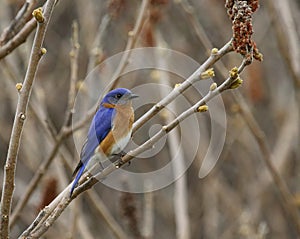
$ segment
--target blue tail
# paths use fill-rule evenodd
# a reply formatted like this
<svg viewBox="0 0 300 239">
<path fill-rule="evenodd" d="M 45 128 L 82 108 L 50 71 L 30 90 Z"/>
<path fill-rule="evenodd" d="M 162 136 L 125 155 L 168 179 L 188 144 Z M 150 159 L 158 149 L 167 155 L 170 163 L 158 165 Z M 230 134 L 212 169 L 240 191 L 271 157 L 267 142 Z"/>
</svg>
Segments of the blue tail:
<svg viewBox="0 0 300 239">
<path fill-rule="evenodd" d="M 81 177 L 85 169 L 86 165 L 87 164 L 82 164 L 77 174 L 72 186 L 70 193 L 70 197 L 72 196 L 73 192 L 77 185 L 79 180 Z"/>
</svg>

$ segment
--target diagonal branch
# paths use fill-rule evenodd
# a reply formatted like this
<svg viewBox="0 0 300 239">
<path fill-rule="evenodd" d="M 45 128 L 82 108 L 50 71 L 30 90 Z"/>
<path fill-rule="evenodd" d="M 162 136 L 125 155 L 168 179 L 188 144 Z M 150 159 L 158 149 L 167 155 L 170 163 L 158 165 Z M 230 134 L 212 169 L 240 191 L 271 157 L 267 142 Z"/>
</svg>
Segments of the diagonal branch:
<svg viewBox="0 0 300 239">
<path fill-rule="evenodd" d="M 202 106 L 225 90 L 235 88 L 239 73 L 241 73 L 248 63 L 244 60 L 240 67 L 234 71 L 237 74 L 233 74 L 223 82 L 220 86 L 209 89 L 211 90 L 200 101 L 173 120 L 168 124 L 162 127 L 160 131 L 136 149 L 132 150 L 122 158 L 115 163 L 111 164 L 102 171 L 93 177 L 87 176 L 87 175 L 81 180 L 80 185 L 75 190 L 71 198 L 69 196 L 71 184 L 66 187 L 49 205 L 40 212 L 36 219 L 19 238 L 34 238 L 39 237 L 44 234 L 60 215 L 73 199 L 74 199 L 81 193 L 90 188 L 100 180 L 121 167 L 132 159 L 153 146 L 156 142 L 172 130 L 181 122 L 194 113 L 198 112 L 202 112 L 201 107 Z M 177 86 L 170 94 L 177 90 Z"/>
<path fill-rule="evenodd" d="M 9 26 L 5 28 L 1 35 L 0 40 L 0 44 L 1 46 L 5 44 L 17 34 L 18 34 L 21 29 L 23 28 L 31 14 L 35 7 L 37 2 L 37 0 L 27 0 L 23 5 L 9 25 Z"/>
<path fill-rule="evenodd" d="M 223 56 L 233 50 L 232 48 L 231 41 L 227 42 L 222 48 L 215 53 L 210 55 L 210 56 L 193 74 L 178 87 L 167 96 L 161 100 L 161 101 L 156 104 L 145 114 L 134 123 L 133 128 L 133 133 L 137 131 L 141 126 L 155 115 L 166 106 L 171 102 L 183 92 L 200 79 L 199 76 L 208 69 L 214 64 Z"/>
</svg>

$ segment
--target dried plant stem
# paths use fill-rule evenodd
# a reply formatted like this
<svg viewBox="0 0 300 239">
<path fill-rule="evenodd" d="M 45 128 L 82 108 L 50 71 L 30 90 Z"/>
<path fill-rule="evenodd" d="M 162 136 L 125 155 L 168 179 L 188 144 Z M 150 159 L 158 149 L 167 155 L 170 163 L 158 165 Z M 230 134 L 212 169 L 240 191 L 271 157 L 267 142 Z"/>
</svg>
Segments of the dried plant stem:
<svg viewBox="0 0 300 239">
<path fill-rule="evenodd" d="M 73 109 L 76 96 L 76 83 L 78 79 L 78 75 L 79 53 L 80 46 L 79 41 L 79 35 L 78 24 L 75 20 L 72 25 L 72 33 L 71 42 L 72 48 L 70 52 L 70 61 L 71 67 L 70 65 L 71 70 L 70 81 L 70 85 L 68 99 L 67 111 L 65 117 L 64 127 L 69 127 L 71 124 L 72 114 L 73 116 L 74 111 Z"/>
<path fill-rule="evenodd" d="M 13 212 L 11 222 L 11 226 L 13 226 L 19 216 L 20 212 L 22 211 L 29 199 L 37 185 L 40 181 L 46 171 L 51 164 L 55 157 L 64 139 L 68 137 L 72 131 L 70 130 L 71 128 L 70 124 L 73 111 L 73 107 L 75 98 L 75 87 L 78 76 L 78 58 L 79 54 L 78 31 L 78 25 L 75 21 L 72 28 L 73 29 L 72 42 L 72 49 L 70 53 L 71 69 L 70 85 L 68 103 L 64 123 L 59 133 L 51 132 L 55 134 L 54 139 L 55 143 L 51 152 L 47 159 L 41 164 L 35 175 L 34 175 L 24 193 L 24 195 L 21 200 L 19 200 Z"/>
<path fill-rule="evenodd" d="M 117 85 L 121 75 L 125 68 L 128 60 L 130 56 L 130 51 L 134 46 L 141 31 L 146 18 L 146 11 L 149 4 L 149 0 L 143 0 L 140 9 L 135 25 L 133 30 L 128 33 L 128 39 L 127 44 L 119 64 L 112 77 L 112 78 L 108 91 L 111 89 L 115 88 Z M 102 98 L 106 92 L 102 92 L 96 104 L 89 109 L 84 118 L 74 124 L 72 129 L 68 129 L 71 130 L 75 131 L 81 128 L 93 117 L 100 102 Z M 110 20 L 109 18 L 105 19 L 105 17 L 102 21 L 103 25 L 100 26 L 101 32 L 99 32 L 98 38 L 100 38 L 102 33 L 103 32 L 104 32 Z"/>
<path fill-rule="evenodd" d="M 271 159 L 271 153 L 268 146 L 266 138 L 263 131 L 260 128 L 249 108 L 242 95 L 238 92 L 233 92 L 234 101 L 239 104 L 242 112 L 242 116 L 253 134 L 263 154 L 263 160 L 265 161 L 267 168 L 271 175 L 274 183 L 276 185 L 283 200 L 283 206 L 291 217 L 299 234 L 300 234 L 300 220 L 296 207 L 292 204 L 293 200 L 292 195 L 284 181 L 280 176 L 275 168 Z M 280 14 L 290 19 L 285 21 L 286 24 L 287 21 L 292 22 L 291 26 L 294 28 L 284 27 L 280 27 L 279 17 L 273 17 L 274 22 L 277 27 L 278 39 L 281 46 L 280 48 L 290 69 L 296 86 L 299 85 L 299 76 L 297 76 L 297 70 L 299 74 L 299 69 L 294 64 L 300 56 L 299 50 L 296 46 L 297 38 L 295 34 L 295 27 L 292 20 L 290 20 L 291 12 L 288 14 Z M 192 6 L 185 0 L 179 2 L 181 6 L 186 13 L 199 39 L 207 49 L 212 48 L 212 45 L 204 30 L 194 14 L 192 10 Z M 271 12 L 282 11 L 284 9 L 289 10 L 288 6 L 276 9 L 275 8 L 276 4 L 272 1 L 267 2 Z M 296 49 L 295 53 L 289 55 L 287 51 L 284 48 L 286 42 L 291 42 L 291 49 Z M 226 69 L 221 60 L 216 66 L 216 67 L 224 77 Z M 281 34 L 281 29 L 285 29 L 288 31 L 294 29 L 293 33 L 289 34 Z M 279 4 L 285 5 L 289 3 L 283 2 Z M 281 25 L 288 26 L 284 24 Z M 287 38 L 289 39 L 282 39 Z"/>
<path fill-rule="evenodd" d="M 88 191 L 87 195 L 92 204 L 99 214 L 101 214 L 111 229 L 114 234 L 117 238 L 124 239 L 129 238 L 124 231 L 113 217 L 105 205 L 105 204 L 101 199 L 95 192 L 96 191 Z"/>
<path fill-rule="evenodd" d="M 284 181 L 278 173 L 272 162 L 272 157 L 271 152 L 267 143 L 265 134 L 260 128 L 254 117 L 252 115 L 243 98 L 237 94 L 235 94 L 235 98 L 238 103 L 242 106 L 241 111 L 243 118 L 247 124 L 252 133 L 255 138 L 262 153 L 263 157 L 262 157 L 273 179 L 274 183 L 279 191 L 280 195 L 284 201 L 283 206 L 289 215 L 292 220 L 297 231 L 298 235 L 300 235 L 300 219 L 297 206 L 294 203 L 294 199 L 292 195 Z"/>
<path fill-rule="evenodd" d="M 102 54 L 102 42 L 103 38 L 107 32 L 107 29 L 111 21 L 111 17 L 108 13 L 104 15 L 99 26 L 98 31 L 93 44 L 92 50 L 90 51 L 90 55 L 87 69 L 87 73 L 91 72 L 95 66 L 96 67 L 100 62 L 99 61 L 99 55 Z"/>
<path fill-rule="evenodd" d="M 291 74 L 294 84 L 296 88 L 300 88 L 300 64 L 299 66 L 300 59 L 300 55 L 299 42 L 300 40 L 297 34 L 297 28 L 296 24 L 293 19 L 293 14 L 291 10 L 289 1 L 283 1 L 275 2 L 271 0 L 268 0 L 266 6 L 270 13 L 275 30 L 276 35 L 279 48 L 278 48 L 282 55 L 290 74 Z"/>
<path fill-rule="evenodd" d="M 88 191 L 87 196 L 90 200 L 92 204 L 90 205 L 94 206 L 95 210 L 101 218 L 101 215 L 107 223 L 112 232 L 116 235 L 117 238 L 128 238 L 124 231 L 120 226 L 102 200 L 94 191 Z M 73 232 L 78 230 L 78 231 L 82 236 L 82 237 L 86 236 L 82 231 L 77 228 L 85 228 L 87 227 L 85 219 L 77 214 L 76 212 L 79 211 L 80 204 L 76 204 L 76 200 L 75 203 L 72 207 L 72 212 L 74 210 L 75 217 L 73 221 L 72 231 L 72 235 L 74 234 Z M 73 169 L 71 164 L 73 157 L 69 150 L 66 146 L 62 145 L 60 149 L 60 153 L 65 160 L 65 163 L 71 171 Z M 62 172 L 61 175 L 65 177 L 61 185 L 67 185 L 70 180 L 66 178 L 66 174 Z M 50 137 L 55 140 L 54 134 L 49 134 L 49 138 Z M 49 133 L 49 130 L 43 125 L 44 130 Z M 63 171 L 61 167 L 57 167 L 57 171 Z"/>
<path fill-rule="evenodd" d="M 13 211 L 11 218 L 10 226 L 12 227 L 16 222 L 16 221 L 20 215 L 20 213 L 26 205 L 33 192 L 48 168 L 54 159 L 64 138 L 62 134 L 61 134 L 56 137 L 56 141 L 54 146 L 50 154 L 46 160 L 41 164 L 39 168 L 30 181 L 23 195 L 22 199 L 19 200 L 16 206 Z"/>
<path fill-rule="evenodd" d="M 213 48 L 213 46 L 208 36 L 207 35 L 205 30 L 198 20 L 198 19 L 192 6 L 187 0 L 180 0 L 182 1 L 178 1 L 178 3 L 182 8 L 188 19 L 196 35 L 199 40 L 207 50 L 207 53 L 209 53 L 208 50 Z M 221 59 L 220 61 L 216 62 L 215 66 L 225 79 L 228 71 L 224 64 L 223 63 Z"/>
<path fill-rule="evenodd" d="M 176 227 L 176 239 L 186 239 L 190 238 L 190 223 L 188 213 L 188 200 L 187 183 L 186 174 L 184 174 L 174 182 L 174 208 Z M 177 128 L 169 133 L 168 142 L 170 158 L 173 160 L 173 171 L 176 176 L 181 174 L 184 170 L 185 165 L 184 154 L 182 148 L 177 146 L 180 145 L 180 136 Z M 170 86 L 170 79 L 168 73 L 162 71 L 159 76 L 159 80 L 162 85 Z M 158 66 L 164 68 L 166 67 L 167 63 L 164 61 L 162 56 L 159 53 L 157 57 Z M 161 34 L 157 33 L 156 39 L 158 47 L 166 44 L 163 39 Z M 176 105 L 173 100 L 168 106 L 171 112 L 176 112 Z M 168 112 L 166 116 L 166 122 L 170 122 L 175 119 L 172 114 Z M 161 94 L 164 98 L 168 94 L 168 90 L 162 87 L 161 90 Z"/>
<path fill-rule="evenodd" d="M 1 238 L 9 238 L 9 220 L 11 208 L 12 197 L 14 189 L 15 172 L 16 168 L 17 159 L 21 137 L 24 124 L 26 117 L 27 108 L 29 99 L 31 94 L 32 87 L 35 77 L 39 62 L 43 54 L 42 50 L 42 46 L 44 39 L 45 33 L 55 4 L 55 0 L 49 0 L 46 4 L 44 14 L 44 21 L 38 24 L 37 32 L 35 36 L 27 70 L 26 74 L 21 91 L 19 97 L 10 141 L 9 146 L 7 157 L 5 165 L 4 176 L 4 181 L 1 201 L 0 234 Z"/>
<path fill-rule="evenodd" d="M 117 68 L 112 77 L 112 81 L 110 85 L 110 89 L 114 89 L 118 83 L 118 82 L 123 71 L 127 64 L 127 62 L 130 56 L 131 52 L 130 50 L 133 48 L 141 31 L 146 18 L 146 11 L 149 5 L 150 0 L 143 0 L 141 6 L 134 28 L 132 31 L 128 32 L 128 39 L 126 47 L 119 64 Z"/>
<path fill-rule="evenodd" d="M 26 19 L 29 17 L 32 12 L 32 11 L 36 4 L 37 0 L 30 0 L 32 1 L 27 1 L 25 2 L 23 7 L 19 12 L 9 27 L 5 30 L 4 31 L 1 36 L 1 40 L 0 40 L 3 45 L 0 44 L 0 60 L 7 56 L 8 55 L 15 49 L 23 43 L 24 43 L 31 32 L 36 28 L 37 24 L 35 18 L 30 19 L 26 24 Z M 43 9 L 45 9 L 46 3 L 45 3 L 43 7 Z M 55 1 L 55 3 L 53 4 L 55 4 L 59 1 Z M 9 33 L 12 31 L 12 34 Z"/>
<path fill-rule="evenodd" d="M 144 201 L 143 220 L 143 227 L 141 232 L 143 236 L 145 239 L 149 239 L 153 238 L 154 230 L 154 203 L 153 196 L 154 198 L 153 192 L 147 192 L 149 193 L 144 193 Z M 148 185 L 145 185 L 147 189 L 151 188 L 151 186 L 150 181 Z"/>
</svg>

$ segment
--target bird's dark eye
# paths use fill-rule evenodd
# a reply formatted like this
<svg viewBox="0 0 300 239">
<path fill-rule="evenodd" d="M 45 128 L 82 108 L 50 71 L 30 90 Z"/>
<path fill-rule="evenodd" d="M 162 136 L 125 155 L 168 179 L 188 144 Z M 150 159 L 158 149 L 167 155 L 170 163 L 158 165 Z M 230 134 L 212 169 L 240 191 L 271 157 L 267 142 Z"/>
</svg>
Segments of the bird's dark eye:
<svg viewBox="0 0 300 239">
<path fill-rule="evenodd" d="M 119 93 L 117 94 L 116 94 L 115 98 L 119 99 L 123 96 Z"/>
</svg>

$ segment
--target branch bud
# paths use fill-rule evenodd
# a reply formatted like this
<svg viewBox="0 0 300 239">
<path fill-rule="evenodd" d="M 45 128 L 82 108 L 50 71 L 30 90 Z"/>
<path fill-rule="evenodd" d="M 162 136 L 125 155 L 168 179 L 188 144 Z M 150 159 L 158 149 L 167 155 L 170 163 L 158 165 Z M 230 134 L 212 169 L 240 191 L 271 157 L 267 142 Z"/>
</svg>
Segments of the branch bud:
<svg viewBox="0 0 300 239">
<path fill-rule="evenodd" d="M 47 53 L 47 49 L 45 48 L 41 48 L 41 54 L 43 55 Z"/>
<path fill-rule="evenodd" d="M 231 79 L 232 77 L 233 79 L 238 77 L 238 69 L 239 68 L 235 67 L 233 68 L 229 71 Z"/>
<path fill-rule="evenodd" d="M 214 91 L 217 87 L 217 83 L 213 82 L 215 83 L 212 83 L 210 87 L 210 91 Z"/>
<path fill-rule="evenodd" d="M 215 69 L 211 68 L 207 70 L 206 71 L 201 73 L 200 77 L 201 79 L 205 79 L 210 78 L 215 76 L 214 70 Z"/>
<path fill-rule="evenodd" d="M 230 86 L 229 88 L 231 89 L 235 89 L 239 87 L 243 82 L 243 80 L 242 79 L 238 77 Z"/>
<path fill-rule="evenodd" d="M 128 32 L 128 36 L 131 37 L 135 36 L 134 35 L 134 31 L 132 30 Z"/>
<path fill-rule="evenodd" d="M 15 86 L 18 92 L 20 92 L 22 88 L 22 83 L 17 83 Z"/>
<path fill-rule="evenodd" d="M 36 9 L 32 12 L 33 17 L 35 18 L 38 23 L 43 23 L 45 19 L 44 18 L 43 11 L 42 13 L 42 9 L 41 7 Z"/>
<path fill-rule="evenodd" d="M 20 119 L 24 121 L 26 118 L 26 117 L 24 113 L 20 113 L 19 116 Z"/>
<path fill-rule="evenodd" d="M 209 107 L 206 105 L 200 105 L 202 106 L 198 107 L 197 111 L 200 112 L 204 112 L 208 111 Z"/>
<path fill-rule="evenodd" d="M 211 51 L 212 56 L 213 55 L 216 55 L 218 52 L 218 48 L 213 48 Z"/>
</svg>

